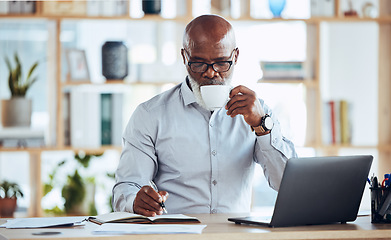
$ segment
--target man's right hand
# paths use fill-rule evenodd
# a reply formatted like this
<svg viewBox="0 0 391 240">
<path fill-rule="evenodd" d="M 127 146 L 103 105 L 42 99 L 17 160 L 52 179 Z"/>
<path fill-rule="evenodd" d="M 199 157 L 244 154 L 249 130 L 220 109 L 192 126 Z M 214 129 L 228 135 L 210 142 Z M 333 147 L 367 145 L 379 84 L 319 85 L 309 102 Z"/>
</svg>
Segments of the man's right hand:
<svg viewBox="0 0 391 240">
<path fill-rule="evenodd" d="M 163 214 L 163 210 L 161 206 L 160 205 L 161 202 L 165 202 L 168 196 L 168 194 L 166 191 L 162 191 L 156 192 L 152 187 L 148 186 L 143 186 L 138 192 L 134 201 L 133 205 L 133 209 L 134 213 L 143 215 L 149 217 L 153 217 L 157 215 L 161 215 Z"/>
</svg>

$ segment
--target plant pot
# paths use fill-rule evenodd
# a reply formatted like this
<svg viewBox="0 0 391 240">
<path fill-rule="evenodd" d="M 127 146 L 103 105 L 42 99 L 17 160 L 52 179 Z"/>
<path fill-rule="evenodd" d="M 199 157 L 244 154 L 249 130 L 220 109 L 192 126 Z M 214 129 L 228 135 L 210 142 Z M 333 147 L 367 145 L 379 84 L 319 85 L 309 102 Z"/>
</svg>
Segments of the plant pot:
<svg viewBox="0 0 391 240">
<path fill-rule="evenodd" d="M 5 218 L 13 218 L 15 210 L 16 210 L 17 202 L 17 198 L 0 198 L 0 217 Z"/>
<path fill-rule="evenodd" d="M 142 3 L 142 9 L 145 14 L 159 14 L 161 11 L 161 0 L 143 0 Z"/>
<path fill-rule="evenodd" d="M 13 97 L 7 100 L 2 100 L 2 105 L 1 107 L 2 111 L 1 116 L 2 114 L 2 127 L 29 127 L 31 124 L 32 104 L 32 100 L 24 97 Z"/>
</svg>

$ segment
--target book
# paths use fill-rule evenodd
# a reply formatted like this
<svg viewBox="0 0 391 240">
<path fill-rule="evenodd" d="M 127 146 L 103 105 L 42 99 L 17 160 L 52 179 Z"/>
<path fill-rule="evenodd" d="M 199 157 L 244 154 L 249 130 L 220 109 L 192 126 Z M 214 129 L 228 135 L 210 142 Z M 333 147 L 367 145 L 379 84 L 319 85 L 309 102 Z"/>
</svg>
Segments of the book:
<svg viewBox="0 0 391 240">
<path fill-rule="evenodd" d="M 266 61 L 262 61 L 261 63 L 261 67 L 263 74 L 263 79 L 304 79 L 304 62 L 297 61 L 287 62 L 283 62 L 275 61 L 277 62 Z"/>
<path fill-rule="evenodd" d="M 350 111 L 351 107 L 349 102 L 345 100 L 331 100 L 326 102 L 324 106 L 323 121 L 322 137 L 325 144 L 350 144 L 352 140 L 352 127 L 350 115 L 351 115 Z"/>
<path fill-rule="evenodd" d="M 70 117 L 71 113 L 71 110 L 70 103 L 71 105 L 70 94 L 71 96 L 70 92 L 64 92 L 63 97 L 63 116 L 62 114 L 63 119 L 64 133 L 63 131 L 64 137 L 64 143 L 66 146 L 70 146 L 71 144 L 71 125 L 70 121 L 71 121 Z"/>
<path fill-rule="evenodd" d="M 351 141 L 351 134 L 349 114 L 349 106 L 347 101 L 345 100 L 341 100 L 340 103 L 340 135 L 341 143 L 344 144 L 349 144 Z"/>
<path fill-rule="evenodd" d="M 0 14 L 8 14 L 9 12 L 9 2 L 5 1 L 0 1 Z"/>
<path fill-rule="evenodd" d="M 104 145 L 111 145 L 112 143 L 112 138 L 111 140 L 112 134 L 112 114 L 111 110 L 112 100 L 112 94 L 108 93 L 103 93 L 105 94 L 101 94 L 101 144 Z"/>
<path fill-rule="evenodd" d="M 121 146 L 122 142 L 123 122 L 123 93 L 102 93 L 101 96 L 101 145 L 108 145 Z"/>
<path fill-rule="evenodd" d="M 44 138 L 38 139 L 39 138 L 25 139 L 17 139 L 12 138 L 8 139 L 0 139 L 0 147 L 5 148 L 40 148 L 45 147 L 45 142 Z"/>
<path fill-rule="evenodd" d="M 119 0 L 115 2 L 115 16 L 124 16 L 128 15 L 128 1 L 126 0 Z"/>
<path fill-rule="evenodd" d="M 103 1 L 101 0 L 87 0 L 86 7 L 86 12 L 88 16 L 124 16 L 128 15 L 128 0 Z"/>
<path fill-rule="evenodd" d="M 336 123 L 337 125 L 336 119 L 337 119 L 336 115 L 336 111 L 335 110 L 336 106 L 335 101 L 329 101 L 330 109 L 329 107 L 330 112 L 330 116 L 331 134 L 332 138 L 331 136 L 332 141 L 331 142 L 332 144 L 336 144 L 337 142 L 337 137 L 336 139 L 337 134 Z"/>
<path fill-rule="evenodd" d="M 78 147 L 97 148 L 101 146 L 101 122 L 100 120 L 101 116 L 100 109 L 101 100 L 100 93 L 81 89 L 72 89 L 70 96 L 70 129 L 71 147 Z"/>
<path fill-rule="evenodd" d="M 55 15 L 74 16 L 82 16 L 86 15 L 87 11 L 87 5 L 86 1 L 68 0 L 66 1 L 42 1 L 42 14 L 45 15 Z"/>
<path fill-rule="evenodd" d="M 21 8 L 22 2 L 20 1 L 9 1 L 9 13 L 12 14 L 17 14 L 21 13 Z"/>
<path fill-rule="evenodd" d="M 36 12 L 36 1 L 21 1 L 21 13 L 28 14 L 32 14 Z"/>
<path fill-rule="evenodd" d="M 98 0 L 87 0 L 87 4 L 86 9 L 88 17 L 89 16 L 99 16 L 102 10 L 101 11 L 102 5 L 102 1 Z"/>
<path fill-rule="evenodd" d="M 334 0 L 311 0 L 310 3 L 311 18 L 312 17 L 333 17 L 335 14 L 335 4 Z"/>
<path fill-rule="evenodd" d="M 111 107 L 112 107 L 111 112 L 112 116 L 111 127 L 111 144 L 115 146 L 121 146 L 122 144 L 122 134 L 124 129 L 123 126 L 124 126 L 123 119 L 123 93 L 113 93 L 112 96 L 112 103 Z"/>
<path fill-rule="evenodd" d="M 35 129 L 28 127 L 8 127 L 4 128 L 0 128 L 0 139 L 8 139 L 12 138 L 13 139 L 40 139 L 45 137 L 45 131 L 42 129 Z"/>
<path fill-rule="evenodd" d="M 10 127 L 8 128 L 0 128 L 0 147 L 6 148 L 10 148 L 41 147 L 45 147 L 45 131 L 42 129 L 32 129 L 28 127 Z"/>
<path fill-rule="evenodd" d="M 332 124 L 331 117 L 331 105 L 328 101 L 323 104 L 323 113 L 322 118 L 323 116 L 322 127 L 322 139 L 324 144 L 332 144 L 332 137 L 331 122 Z"/>
<path fill-rule="evenodd" d="M 116 14 L 116 2 L 112 1 L 103 1 L 100 3 L 104 5 L 101 6 L 101 15 L 104 16 L 115 16 Z"/>
<path fill-rule="evenodd" d="M 147 217 L 142 215 L 126 212 L 110 212 L 112 213 L 103 214 L 96 216 L 87 218 L 88 220 L 95 223 L 100 225 L 107 223 L 131 223 L 144 224 L 142 223 L 149 224 L 165 224 L 169 223 L 172 224 L 195 223 L 201 223 L 197 218 L 181 214 L 176 214 L 158 215 L 154 217 Z"/>
</svg>

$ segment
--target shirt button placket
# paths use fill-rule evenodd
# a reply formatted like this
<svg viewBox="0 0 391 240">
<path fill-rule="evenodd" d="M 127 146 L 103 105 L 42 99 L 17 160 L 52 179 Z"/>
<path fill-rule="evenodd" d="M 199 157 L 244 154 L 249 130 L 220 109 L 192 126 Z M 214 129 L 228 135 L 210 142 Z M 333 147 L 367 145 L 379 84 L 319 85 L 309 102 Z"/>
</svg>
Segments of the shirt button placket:
<svg viewBox="0 0 391 240">
<path fill-rule="evenodd" d="M 210 208 L 211 213 L 217 213 L 217 205 L 218 193 L 216 183 L 217 185 L 218 171 L 217 173 L 218 167 L 218 151 L 219 149 L 217 148 L 218 144 L 218 134 L 214 128 L 215 122 L 214 124 L 215 116 L 217 115 L 212 115 L 209 122 L 210 149 L 211 167 L 211 198 L 211 203 Z"/>
</svg>

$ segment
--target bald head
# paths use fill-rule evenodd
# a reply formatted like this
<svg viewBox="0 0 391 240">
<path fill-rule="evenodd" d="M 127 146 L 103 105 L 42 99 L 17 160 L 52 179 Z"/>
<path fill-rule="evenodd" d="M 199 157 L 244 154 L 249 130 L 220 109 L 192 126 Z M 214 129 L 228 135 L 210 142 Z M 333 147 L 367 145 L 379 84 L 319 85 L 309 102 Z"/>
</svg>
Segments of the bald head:
<svg viewBox="0 0 391 240">
<path fill-rule="evenodd" d="M 201 48 L 205 45 L 212 46 L 218 48 L 227 47 L 231 49 L 235 48 L 236 44 L 235 37 L 233 29 L 231 25 L 228 21 L 221 17 L 216 15 L 202 15 L 192 20 L 186 27 L 183 38 L 183 48 L 190 52 L 193 49 Z"/>
</svg>

